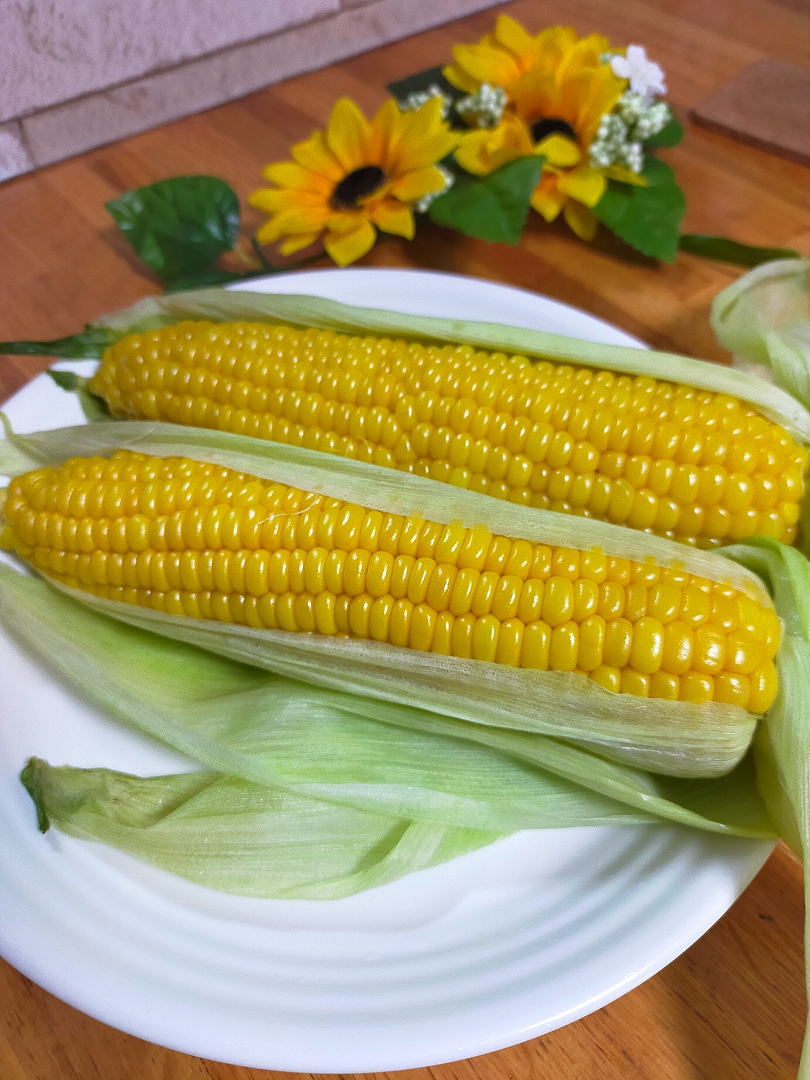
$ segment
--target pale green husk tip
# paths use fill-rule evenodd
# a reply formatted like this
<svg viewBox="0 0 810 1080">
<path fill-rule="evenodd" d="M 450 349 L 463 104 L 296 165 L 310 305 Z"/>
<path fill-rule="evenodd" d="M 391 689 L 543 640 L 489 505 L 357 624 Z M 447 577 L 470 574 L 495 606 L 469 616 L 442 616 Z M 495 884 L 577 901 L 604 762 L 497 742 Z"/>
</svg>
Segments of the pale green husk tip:
<svg viewBox="0 0 810 1080">
<path fill-rule="evenodd" d="M 711 324 L 719 343 L 734 354 L 735 363 L 745 362 L 767 368 L 775 384 L 787 391 L 806 407 L 810 407 L 810 302 L 808 296 L 808 275 L 810 259 L 785 259 L 766 263 L 747 273 L 716 296 L 712 305 Z"/>
</svg>

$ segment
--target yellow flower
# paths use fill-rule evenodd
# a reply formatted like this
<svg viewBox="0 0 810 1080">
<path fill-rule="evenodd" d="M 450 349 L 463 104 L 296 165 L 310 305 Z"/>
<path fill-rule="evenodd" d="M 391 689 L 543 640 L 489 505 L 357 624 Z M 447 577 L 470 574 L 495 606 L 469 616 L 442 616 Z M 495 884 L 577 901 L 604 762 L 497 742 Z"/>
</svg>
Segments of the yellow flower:
<svg viewBox="0 0 810 1080">
<path fill-rule="evenodd" d="M 548 28 L 532 37 L 522 26 L 509 16 L 501 15 L 496 19 L 495 34 L 485 35 L 477 45 L 457 45 L 453 50 L 455 64 L 444 69 L 443 74 L 453 86 L 472 94 L 484 83 L 502 87 L 508 92 L 511 85 L 532 69 L 537 68 L 547 73 L 553 73 L 564 58 L 581 41 L 571 27 L 556 26 Z M 607 39 L 593 33 L 580 43 L 595 46 L 597 54 L 609 48 Z"/>
<path fill-rule="evenodd" d="M 593 239 L 598 223 L 591 210 L 602 198 L 610 175 L 628 182 L 643 183 L 633 173 L 614 167 L 594 169 L 588 162 L 588 150 L 596 135 L 602 116 L 613 109 L 628 83 L 614 74 L 609 63 L 600 63 L 600 54 L 609 50 L 609 41 L 597 34 L 579 40 L 573 28 L 555 26 L 532 37 L 515 20 L 500 15 L 494 33 L 473 46 L 460 46 L 453 50 L 455 65 L 445 70 L 445 76 L 455 85 L 472 92 L 485 82 L 506 89 L 510 103 L 499 127 L 486 131 L 465 134 L 455 156 L 463 168 L 484 176 L 506 161 L 532 153 L 546 156 L 540 182 L 531 196 L 531 206 L 550 222 L 562 212 L 573 231 L 584 240 Z"/>
<path fill-rule="evenodd" d="M 390 98 L 369 123 L 354 102 L 345 98 L 336 102 L 325 132 L 317 132 L 291 149 L 292 161 L 269 164 L 263 175 L 277 187 L 257 190 L 248 201 L 272 216 L 257 232 L 257 240 L 264 245 L 284 239 L 279 249 L 285 257 L 309 245 L 325 232 L 324 247 L 337 264 L 343 267 L 364 255 L 375 243 L 377 228 L 410 239 L 414 236 L 413 204 L 446 186 L 443 172 L 435 165 L 456 147 L 458 140 L 442 117 L 442 101 L 437 96 L 417 110 L 401 113 L 395 101 Z"/>
</svg>

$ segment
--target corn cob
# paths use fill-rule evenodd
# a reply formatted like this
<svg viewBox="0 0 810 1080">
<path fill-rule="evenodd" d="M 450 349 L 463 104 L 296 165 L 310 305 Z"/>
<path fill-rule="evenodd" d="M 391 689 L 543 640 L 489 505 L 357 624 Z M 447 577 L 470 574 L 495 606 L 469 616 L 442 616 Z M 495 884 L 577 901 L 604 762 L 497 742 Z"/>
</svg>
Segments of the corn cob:
<svg viewBox="0 0 810 1080">
<path fill-rule="evenodd" d="M 234 622 L 258 628 L 368 638 L 408 648 L 526 668 L 575 672 L 614 692 L 673 700 L 735 704 L 758 714 L 767 711 L 776 693 L 775 657 L 781 629 L 775 613 L 734 587 L 669 567 L 565 547 L 494 535 L 481 525 L 471 528 L 382 512 L 190 459 L 153 457 L 120 450 L 110 457 L 78 458 L 21 475 L 11 482 L 3 508 L 5 520 L 0 542 L 61 583 L 99 596 L 192 618 Z"/>
<path fill-rule="evenodd" d="M 473 350 L 470 346 L 431 346 L 399 339 L 347 337 L 328 330 L 301 330 L 263 323 L 184 322 L 162 330 L 130 335 L 108 349 L 90 390 L 106 399 L 113 415 L 213 428 L 310 448 L 391 467 L 525 505 L 591 517 L 709 548 L 758 534 L 792 543 L 796 536 L 809 454 L 782 428 L 733 397 L 658 380 Z"/>
</svg>

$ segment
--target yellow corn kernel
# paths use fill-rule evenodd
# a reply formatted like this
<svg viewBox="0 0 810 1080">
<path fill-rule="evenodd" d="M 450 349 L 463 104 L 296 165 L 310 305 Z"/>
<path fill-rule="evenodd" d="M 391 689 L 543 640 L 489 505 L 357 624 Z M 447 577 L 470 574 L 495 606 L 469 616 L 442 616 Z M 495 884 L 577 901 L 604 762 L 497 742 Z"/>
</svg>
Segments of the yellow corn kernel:
<svg viewBox="0 0 810 1080">
<path fill-rule="evenodd" d="M 678 700 L 680 695 L 680 681 L 679 676 L 670 673 L 662 669 L 660 669 L 650 676 L 649 690 L 649 696 L 653 698 L 658 698 L 668 700 Z"/>
<path fill-rule="evenodd" d="M 579 625 L 573 621 L 568 621 L 552 629 L 549 656 L 549 666 L 550 670 L 573 671 L 577 666 L 579 650 Z"/>
<path fill-rule="evenodd" d="M 594 615 L 585 619 L 580 625 L 578 666 L 585 672 L 594 672 L 603 663 L 603 658 L 606 627 L 605 619 L 598 615 Z"/>
<path fill-rule="evenodd" d="M 633 639 L 633 624 L 624 618 L 610 620 L 606 625 L 603 653 L 604 663 L 609 666 L 622 669 L 628 664 L 631 652 Z"/>
<path fill-rule="evenodd" d="M 473 633 L 477 618 L 469 612 L 456 617 L 453 625 L 451 643 L 452 654 L 458 658 L 470 659 L 473 655 Z"/>
<path fill-rule="evenodd" d="M 617 668 L 602 663 L 596 670 L 591 673 L 591 678 L 606 689 L 616 693 L 621 692 L 621 671 Z"/>
<path fill-rule="evenodd" d="M 661 623 L 666 624 L 678 618 L 681 609 L 682 591 L 678 585 L 671 582 L 663 581 L 654 585 L 649 591 L 647 599 L 647 613 Z"/>
<path fill-rule="evenodd" d="M 750 695 L 748 705 L 748 710 L 758 714 L 765 713 L 772 703 L 776 695 L 777 685 L 777 673 L 774 664 L 770 661 L 766 661 L 749 676 L 750 686 Z"/>
<path fill-rule="evenodd" d="M 523 638 L 525 627 L 524 622 L 518 618 L 510 618 L 501 623 L 495 657 L 496 663 L 514 667 L 520 666 Z"/>
<path fill-rule="evenodd" d="M 496 656 L 500 627 L 500 622 L 490 614 L 485 614 L 477 619 L 473 631 L 473 639 L 472 643 L 473 653 L 473 658 L 477 660 L 494 661 Z"/>
<path fill-rule="evenodd" d="M 698 704 L 702 704 L 713 700 L 714 684 L 711 676 L 693 672 L 688 672 L 680 677 L 680 700 L 692 702 Z"/>
<path fill-rule="evenodd" d="M 738 631 L 728 635 L 725 642 L 726 648 L 724 660 L 724 666 L 727 671 L 737 674 L 752 674 L 759 666 L 763 657 L 763 640 L 745 631 Z"/>
<path fill-rule="evenodd" d="M 574 588 L 570 579 L 561 577 L 552 577 L 545 583 L 542 610 L 542 619 L 553 628 L 569 620 L 573 614 L 574 606 Z"/>
<path fill-rule="evenodd" d="M 621 672 L 620 683 L 620 692 L 631 694 L 635 696 L 650 697 L 650 675 L 641 673 L 631 668 L 623 668 Z"/>
<path fill-rule="evenodd" d="M 748 709 L 751 692 L 751 684 L 747 675 L 730 673 L 725 671 L 718 674 L 714 680 L 714 700 L 721 703 L 737 705 L 744 709 Z"/>
<path fill-rule="evenodd" d="M 635 624 L 633 628 L 633 638 L 629 661 L 631 667 L 635 672 L 650 675 L 657 671 L 661 666 L 664 648 L 664 627 L 658 620 L 649 616 L 643 616 Z"/>
<path fill-rule="evenodd" d="M 692 669 L 701 674 L 712 675 L 722 671 L 726 658 L 726 636 L 719 627 L 708 624 L 698 627 L 694 634 L 694 640 L 692 660 Z"/>
</svg>

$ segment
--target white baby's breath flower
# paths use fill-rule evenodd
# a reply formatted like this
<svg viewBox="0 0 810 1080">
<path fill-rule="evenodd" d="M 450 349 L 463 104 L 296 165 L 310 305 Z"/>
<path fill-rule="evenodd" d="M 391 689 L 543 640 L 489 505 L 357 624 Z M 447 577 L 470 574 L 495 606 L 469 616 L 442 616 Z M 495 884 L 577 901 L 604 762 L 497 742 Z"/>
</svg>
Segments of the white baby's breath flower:
<svg viewBox="0 0 810 1080">
<path fill-rule="evenodd" d="M 620 78 L 629 79 L 631 91 L 639 94 L 649 99 L 656 95 L 666 94 L 665 77 L 662 68 L 657 64 L 647 58 L 646 51 L 643 46 L 635 45 L 629 45 L 626 51 L 626 56 L 613 56 L 610 62 L 613 73 Z"/>
<path fill-rule="evenodd" d="M 641 114 L 633 130 L 634 137 L 642 140 L 647 139 L 661 131 L 671 119 L 671 113 L 669 108 L 664 102 L 658 102 L 653 104 Z"/>
<path fill-rule="evenodd" d="M 414 91 L 410 93 L 403 99 L 398 99 L 398 105 L 401 112 L 417 111 L 433 97 L 440 97 L 442 101 L 442 116 L 446 119 L 452 104 L 451 98 L 443 92 L 439 86 L 433 83 L 425 91 Z"/>
<path fill-rule="evenodd" d="M 484 82 L 475 94 L 464 98 L 456 102 L 456 110 L 469 126 L 481 128 L 494 128 L 500 123 L 507 101 L 507 96 L 502 87 L 494 87 Z"/>
</svg>

